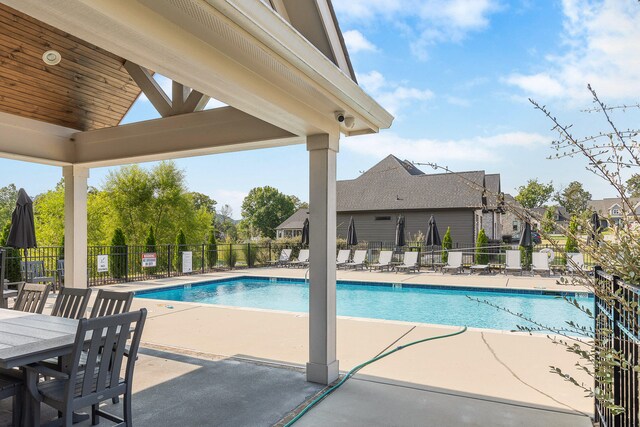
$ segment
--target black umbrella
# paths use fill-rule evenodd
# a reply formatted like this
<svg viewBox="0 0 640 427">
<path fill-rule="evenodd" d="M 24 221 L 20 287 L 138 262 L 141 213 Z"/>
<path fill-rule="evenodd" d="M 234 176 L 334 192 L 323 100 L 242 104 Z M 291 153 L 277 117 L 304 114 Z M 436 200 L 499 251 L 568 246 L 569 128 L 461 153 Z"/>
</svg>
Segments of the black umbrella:
<svg viewBox="0 0 640 427">
<path fill-rule="evenodd" d="M 303 224 L 302 232 L 301 237 L 301 244 L 304 245 L 309 245 L 309 220 L 310 219 L 306 218 Z"/>
<path fill-rule="evenodd" d="M 528 220 L 525 224 L 525 226 L 519 241 L 519 246 L 526 247 L 528 248 L 533 247 L 533 242 L 530 224 Z"/>
<path fill-rule="evenodd" d="M 428 228 L 425 245 L 431 246 L 431 254 L 432 268 L 434 265 L 434 246 L 441 246 L 442 242 L 438 231 L 437 226 L 435 219 L 432 214 L 429 220 L 428 224 Z"/>
<path fill-rule="evenodd" d="M 27 194 L 25 190 L 21 188 L 19 191 L 15 209 L 12 214 L 11 226 L 7 240 L 6 245 L 14 248 L 25 249 L 25 256 L 27 249 L 37 247 L 36 241 L 32 200 Z"/>
<path fill-rule="evenodd" d="M 347 245 L 350 246 L 357 245 L 358 243 L 355 227 L 355 225 L 353 217 L 351 217 L 350 220 L 348 227 L 347 238 Z"/>
<path fill-rule="evenodd" d="M 594 211 L 591 217 L 591 225 L 592 229 L 591 236 L 591 240 L 594 244 L 598 245 L 599 243 L 599 233 L 601 232 L 601 228 L 600 219 L 598 213 Z"/>
<path fill-rule="evenodd" d="M 405 244 L 405 221 L 404 216 L 399 216 L 397 220 L 396 228 L 395 243 L 396 246 L 404 246 Z"/>
</svg>

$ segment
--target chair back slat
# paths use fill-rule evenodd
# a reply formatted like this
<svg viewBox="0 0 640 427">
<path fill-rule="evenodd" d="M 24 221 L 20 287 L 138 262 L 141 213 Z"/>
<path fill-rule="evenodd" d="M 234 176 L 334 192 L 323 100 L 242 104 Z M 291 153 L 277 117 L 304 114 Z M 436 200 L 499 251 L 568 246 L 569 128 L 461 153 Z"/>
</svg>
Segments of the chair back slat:
<svg viewBox="0 0 640 427">
<path fill-rule="evenodd" d="M 130 309 L 133 297 L 133 292 L 119 292 L 100 289 L 98 293 L 92 309 L 90 317 L 92 318 L 106 316 L 128 312 Z"/>
<path fill-rule="evenodd" d="M 44 309 L 48 295 L 51 289 L 51 284 L 40 284 L 26 283 L 21 286 L 16 302 L 14 306 L 14 310 L 41 314 Z"/>
<path fill-rule="evenodd" d="M 132 381 L 134 365 L 147 312 L 145 308 L 138 311 L 88 319 L 81 319 L 79 323 L 71 359 L 72 363 L 70 373 L 72 380 L 66 390 L 67 399 L 78 399 L 93 395 L 98 395 L 121 384 L 120 375 L 122 369 L 124 353 L 130 332 L 133 331 L 124 378 L 124 382 L 128 384 Z M 86 355 L 86 360 L 80 362 L 83 351 Z"/>
<path fill-rule="evenodd" d="M 79 289 L 63 287 L 57 297 L 51 314 L 54 316 L 75 319 L 80 319 L 85 317 L 91 291 L 91 289 Z"/>
</svg>

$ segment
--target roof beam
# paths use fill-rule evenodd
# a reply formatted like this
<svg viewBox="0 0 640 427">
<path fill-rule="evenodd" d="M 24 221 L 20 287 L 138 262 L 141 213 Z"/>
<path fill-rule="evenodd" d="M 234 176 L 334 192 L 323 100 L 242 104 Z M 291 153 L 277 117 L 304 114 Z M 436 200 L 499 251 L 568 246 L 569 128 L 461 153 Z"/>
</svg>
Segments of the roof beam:
<svg viewBox="0 0 640 427">
<path fill-rule="evenodd" d="M 89 167 L 110 166 L 137 162 L 152 161 L 278 146 L 303 143 L 304 139 L 231 107 L 223 107 L 215 109 L 125 125 L 116 127 L 76 133 L 74 137 L 75 141 L 75 163 L 85 165 Z"/>
<path fill-rule="evenodd" d="M 172 107 L 171 101 L 150 72 L 146 69 L 130 61 L 125 61 L 124 66 L 127 71 L 149 100 L 154 107 L 163 118 L 171 115 Z"/>
</svg>

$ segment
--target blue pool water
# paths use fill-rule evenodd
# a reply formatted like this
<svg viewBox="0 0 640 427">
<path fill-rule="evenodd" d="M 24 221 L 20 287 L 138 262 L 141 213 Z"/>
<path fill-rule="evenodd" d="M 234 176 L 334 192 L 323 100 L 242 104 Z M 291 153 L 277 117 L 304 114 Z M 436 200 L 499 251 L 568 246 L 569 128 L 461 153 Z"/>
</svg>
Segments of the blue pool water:
<svg viewBox="0 0 640 427">
<path fill-rule="evenodd" d="M 590 326 L 592 322 L 586 315 L 573 307 L 557 294 L 549 295 L 542 291 L 508 291 L 500 288 L 490 291 L 477 288 L 447 288 L 435 286 L 407 285 L 400 287 L 391 284 L 360 282 L 337 282 L 337 315 L 438 324 L 507 330 L 517 329 L 517 325 L 531 325 L 521 319 L 480 302 L 472 301 L 469 297 L 487 301 L 537 320 L 547 325 L 558 328 L 564 327 L 568 319 L 581 325 Z M 135 297 L 175 301 L 182 301 L 298 312 L 308 312 L 308 286 L 302 280 L 245 277 L 146 291 L 137 292 Z M 593 309 L 594 298 L 584 294 L 576 297 L 579 303 Z"/>
</svg>

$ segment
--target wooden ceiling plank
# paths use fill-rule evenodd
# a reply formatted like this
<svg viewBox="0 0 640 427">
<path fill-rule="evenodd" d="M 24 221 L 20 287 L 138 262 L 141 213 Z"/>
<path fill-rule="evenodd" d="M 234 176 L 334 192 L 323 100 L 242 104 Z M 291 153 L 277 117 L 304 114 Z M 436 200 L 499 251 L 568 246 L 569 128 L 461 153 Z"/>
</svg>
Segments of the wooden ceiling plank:
<svg viewBox="0 0 640 427">
<path fill-rule="evenodd" d="M 126 61 L 124 65 L 128 72 L 150 101 L 163 118 L 172 115 L 172 110 L 171 101 L 163 90 L 148 70 L 136 64 L 129 61 Z"/>
</svg>

